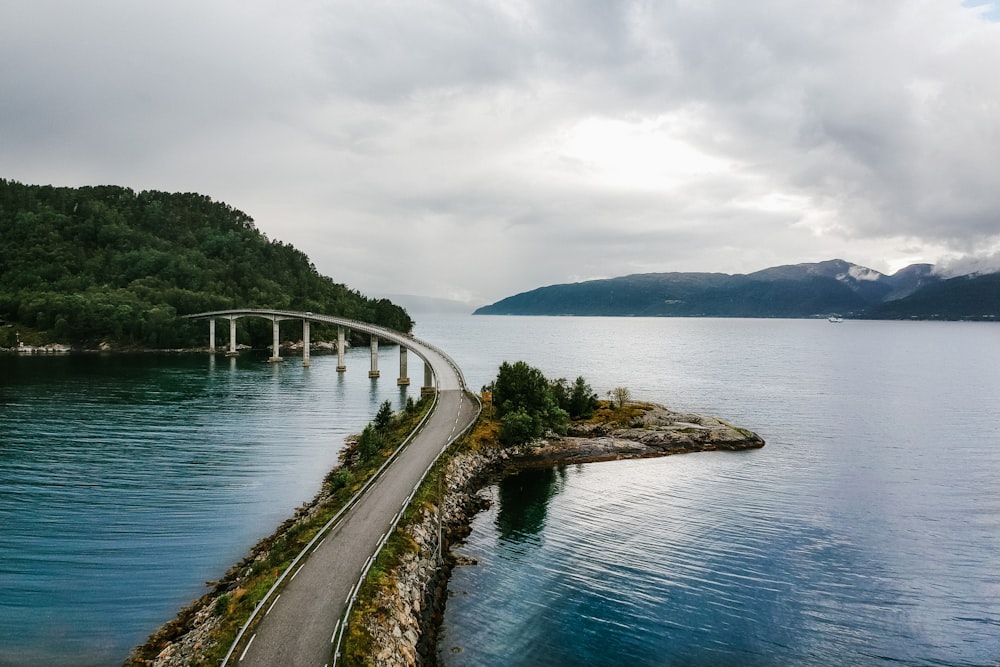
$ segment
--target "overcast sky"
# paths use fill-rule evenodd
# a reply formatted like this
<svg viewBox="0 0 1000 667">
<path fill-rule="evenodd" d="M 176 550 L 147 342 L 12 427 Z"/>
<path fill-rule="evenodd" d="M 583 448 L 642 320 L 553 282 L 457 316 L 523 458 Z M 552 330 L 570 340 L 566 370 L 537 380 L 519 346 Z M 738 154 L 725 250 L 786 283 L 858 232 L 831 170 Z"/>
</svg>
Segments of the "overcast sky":
<svg viewBox="0 0 1000 667">
<path fill-rule="evenodd" d="M 116 184 L 142 189 L 199 192 L 249 213 L 264 233 L 304 250 L 322 273 L 369 295 L 414 294 L 484 303 L 543 285 L 644 272 L 689 271 L 748 272 L 775 265 L 842 258 L 888 273 L 915 261 L 993 267 L 1000 255 L 1000 13 L 992 2 L 951 0 L 846 0 L 831 2 L 718 0 L 274 1 L 5 0 L 0 8 L 0 177 L 36 184 L 79 185 Z"/>
</svg>

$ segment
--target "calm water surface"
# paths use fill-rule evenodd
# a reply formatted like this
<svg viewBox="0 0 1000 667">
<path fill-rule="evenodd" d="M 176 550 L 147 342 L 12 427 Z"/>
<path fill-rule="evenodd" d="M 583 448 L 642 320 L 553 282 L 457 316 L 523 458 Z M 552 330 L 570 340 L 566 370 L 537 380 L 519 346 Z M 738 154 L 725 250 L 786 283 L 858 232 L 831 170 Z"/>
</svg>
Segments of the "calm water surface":
<svg viewBox="0 0 1000 667">
<path fill-rule="evenodd" d="M 478 517 L 464 552 L 480 564 L 455 570 L 440 651 L 446 665 L 751 665 L 826 664 L 1000 665 L 1000 325 L 754 320 L 450 317 L 418 315 L 416 335 L 440 346 L 458 361 L 473 389 L 491 381 L 501 361 L 524 359 L 552 378 L 584 375 L 598 392 L 627 385 L 635 397 L 716 415 L 760 432 L 769 445 L 755 452 L 701 454 L 573 467 L 510 479 L 491 490 L 496 504 Z M 398 407 L 407 395 L 395 387 L 396 348 L 381 350 L 383 378 L 368 380 L 368 349 L 350 351 L 346 376 L 335 373 L 336 357 L 314 357 L 310 370 L 291 359 L 275 367 L 256 357 L 179 356 L 0 358 L 0 665 L 97 665 L 121 663 L 130 649 L 172 616 L 317 490 L 348 434 L 360 430 L 386 398 Z M 415 396 L 422 370 L 410 360 Z"/>
<path fill-rule="evenodd" d="M 737 320 L 475 318 L 466 340 L 489 335 L 504 359 L 524 358 L 552 377 L 584 375 L 597 390 L 627 385 L 637 397 L 717 415 L 759 432 L 769 443 L 764 449 L 743 453 L 705 453 L 650 460 L 595 464 L 520 475 L 490 489 L 495 505 L 478 517 L 463 553 L 480 562 L 454 571 L 439 654 L 445 665 L 998 665 L 1000 654 L 1000 326 L 975 324 Z M 472 380 L 477 354 L 472 346 L 452 352 Z"/>
<path fill-rule="evenodd" d="M 395 347 L 382 353 L 385 378 L 375 383 L 368 379 L 368 349 L 351 350 L 346 374 L 336 374 L 336 356 L 313 356 L 313 367 L 304 369 L 297 358 L 275 366 L 252 354 L 235 359 L 202 355 L 160 355 L 24 357 L 0 356 L 0 665 L 120 665 L 130 650 L 186 604 L 206 592 L 204 582 L 218 578 L 256 542 L 315 495 L 349 433 L 358 432 L 387 398 L 398 409 L 406 396 L 395 386 Z"/>
</svg>

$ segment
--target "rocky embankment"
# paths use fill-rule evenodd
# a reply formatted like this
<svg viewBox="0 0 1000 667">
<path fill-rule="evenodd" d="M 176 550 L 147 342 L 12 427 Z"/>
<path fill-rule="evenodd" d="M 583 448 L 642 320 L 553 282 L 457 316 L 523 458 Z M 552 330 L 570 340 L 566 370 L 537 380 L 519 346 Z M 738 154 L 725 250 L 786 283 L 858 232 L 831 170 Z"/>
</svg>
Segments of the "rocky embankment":
<svg viewBox="0 0 1000 667">
<path fill-rule="evenodd" d="M 406 528 L 419 550 L 406 555 L 392 574 L 396 586 L 376 599 L 378 612 L 366 616 L 362 621 L 379 649 L 371 663 L 383 667 L 407 667 L 436 664 L 436 635 L 446 597 L 448 575 L 456 562 L 449 547 L 467 536 L 472 517 L 491 502 L 479 492 L 496 474 L 522 468 L 660 456 L 697 451 L 742 450 L 764 447 L 764 441 L 754 433 L 734 427 L 713 417 L 671 411 L 661 406 L 651 406 L 627 427 L 599 424 L 575 424 L 568 436 L 545 439 L 514 450 L 494 450 L 486 454 L 458 455 L 451 459 L 446 470 L 447 492 L 441 515 L 442 544 L 438 544 L 438 508 L 425 511 L 420 522 Z"/>
<path fill-rule="evenodd" d="M 424 511 L 419 522 L 405 527 L 418 549 L 405 555 L 391 576 L 396 585 L 375 600 L 378 611 L 361 619 L 379 650 L 372 658 L 372 665 L 387 666 L 435 665 L 436 634 L 446 597 L 447 581 L 452 567 L 457 564 L 449 548 L 467 536 L 474 516 L 491 502 L 480 491 L 500 474 L 522 468 L 652 457 L 699 451 L 754 449 L 765 446 L 761 437 L 712 417 L 672 411 L 659 405 L 644 405 L 641 413 L 626 426 L 606 423 L 573 424 L 567 437 L 551 437 L 517 449 L 492 449 L 479 453 L 452 456 L 446 467 L 447 492 L 441 509 L 434 507 Z M 327 500 L 322 492 L 313 502 L 303 507 L 270 537 L 262 541 L 207 594 L 187 608 L 130 655 L 127 666 L 177 667 L 203 662 L 199 658 L 220 618 L 215 609 L 220 596 L 238 594 L 250 575 L 255 562 L 267 558 L 271 544 L 295 524 L 310 517 Z"/>
<path fill-rule="evenodd" d="M 427 665 L 435 664 L 436 633 L 446 596 L 448 576 L 456 560 L 449 547 L 467 537 L 474 515 L 489 506 L 489 500 L 479 492 L 500 469 L 511 454 L 497 449 L 483 454 L 462 454 L 451 459 L 446 468 L 447 488 L 442 508 L 434 507 L 423 512 L 420 521 L 404 528 L 417 546 L 417 551 L 405 554 L 400 565 L 389 576 L 396 581 L 394 587 L 377 595 L 375 601 L 378 612 L 366 615 L 361 621 L 372 638 L 378 651 L 372 658 L 372 664 L 380 666 Z"/>
</svg>

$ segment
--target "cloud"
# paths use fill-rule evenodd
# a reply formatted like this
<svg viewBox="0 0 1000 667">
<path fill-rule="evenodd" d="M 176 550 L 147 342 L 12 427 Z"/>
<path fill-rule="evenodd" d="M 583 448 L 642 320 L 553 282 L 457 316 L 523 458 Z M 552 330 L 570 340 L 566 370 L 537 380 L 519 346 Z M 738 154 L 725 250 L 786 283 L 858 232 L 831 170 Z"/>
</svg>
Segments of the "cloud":
<svg viewBox="0 0 1000 667">
<path fill-rule="evenodd" d="M 1000 191 L 995 186 L 995 155 L 1000 154 L 1000 82 L 993 70 L 1000 57 L 1000 29 L 993 6 L 967 6 L 956 0 L 895 0 L 804 5 L 790 0 L 677 0 L 665 3 L 543 0 L 404 3 L 349 0 L 137 3 L 12 0 L 0 29 L 0 143 L 0 176 L 30 182 L 76 185 L 115 182 L 139 188 L 200 191 L 249 212 L 269 235 L 308 252 L 321 271 L 366 292 L 458 295 L 480 302 L 576 277 L 673 270 L 745 272 L 771 265 L 842 257 L 886 271 L 905 262 L 988 256 L 1000 248 Z"/>
<path fill-rule="evenodd" d="M 987 274 L 1000 272 L 1000 250 L 988 254 L 946 257 L 940 263 L 935 266 L 935 272 L 944 277 L 948 278 L 971 274 Z"/>
</svg>

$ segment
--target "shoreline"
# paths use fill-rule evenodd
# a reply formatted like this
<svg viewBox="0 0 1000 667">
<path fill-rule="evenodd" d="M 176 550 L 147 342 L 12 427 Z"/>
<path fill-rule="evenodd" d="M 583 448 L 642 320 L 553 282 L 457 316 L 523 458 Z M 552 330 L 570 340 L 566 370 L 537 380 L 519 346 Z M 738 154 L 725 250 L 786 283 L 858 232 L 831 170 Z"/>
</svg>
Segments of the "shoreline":
<svg viewBox="0 0 1000 667">
<path fill-rule="evenodd" d="M 437 639 L 447 601 L 447 584 L 455 565 L 475 565 L 451 551 L 468 537 L 474 517 L 492 503 L 481 491 L 506 475 L 525 469 L 640 458 L 650 458 L 705 451 L 741 451 L 765 447 L 762 437 L 713 417 L 672 411 L 660 405 L 642 404 L 645 412 L 637 422 L 620 428 L 607 424 L 573 424 L 568 435 L 540 440 L 518 448 L 506 449 L 496 447 L 485 451 L 454 453 L 445 464 L 445 492 L 441 508 L 433 506 L 421 512 L 419 521 L 400 527 L 416 547 L 403 555 L 387 576 L 390 584 L 373 595 L 373 610 L 347 622 L 360 622 L 379 652 L 369 656 L 372 664 L 384 667 L 437 665 Z"/>
<path fill-rule="evenodd" d="M 572 424 L 568 435 L 539 440 L 517 448 L 489 447 L 477 452 L 455 451 L 443 461 L 445 486 L 442 503 L 422 509 L 417 520 L 399 528 L 414 545 L 388 572 L 392 585 L 373 595 L 374 610 L 351 618 L 373 639 L 378 652 L 370 656 L 373 665 L 436 665 L 436 640 L 447 598 L 447 584 L 454 565 L 463 564 L 451 551 L 470 534 L 472 518 L 491 503 L 480 491 L 503 476 L 521 469 L 639 458 L 648 458 L 703 451 L 739 451 L 764 447 L 763 438 L 713 417 L 672 411 L 661 405 L 642 403 L 642 414 L 627 425 L 582 423 Z M 141 665 L 168 667 L 197 664 L 209 635 L 224 620 L 216 611 L 220 599 L 238 589 L 257 563 L 267 558 L 271 545 L 294 527 L 317 512 L 330 497 L 325 488 L 257 544 L 217 582 L 207 582 L 212 589 L 183 609 L 131 652 L 124 664 L 129 667 Z"/>
</svg>

